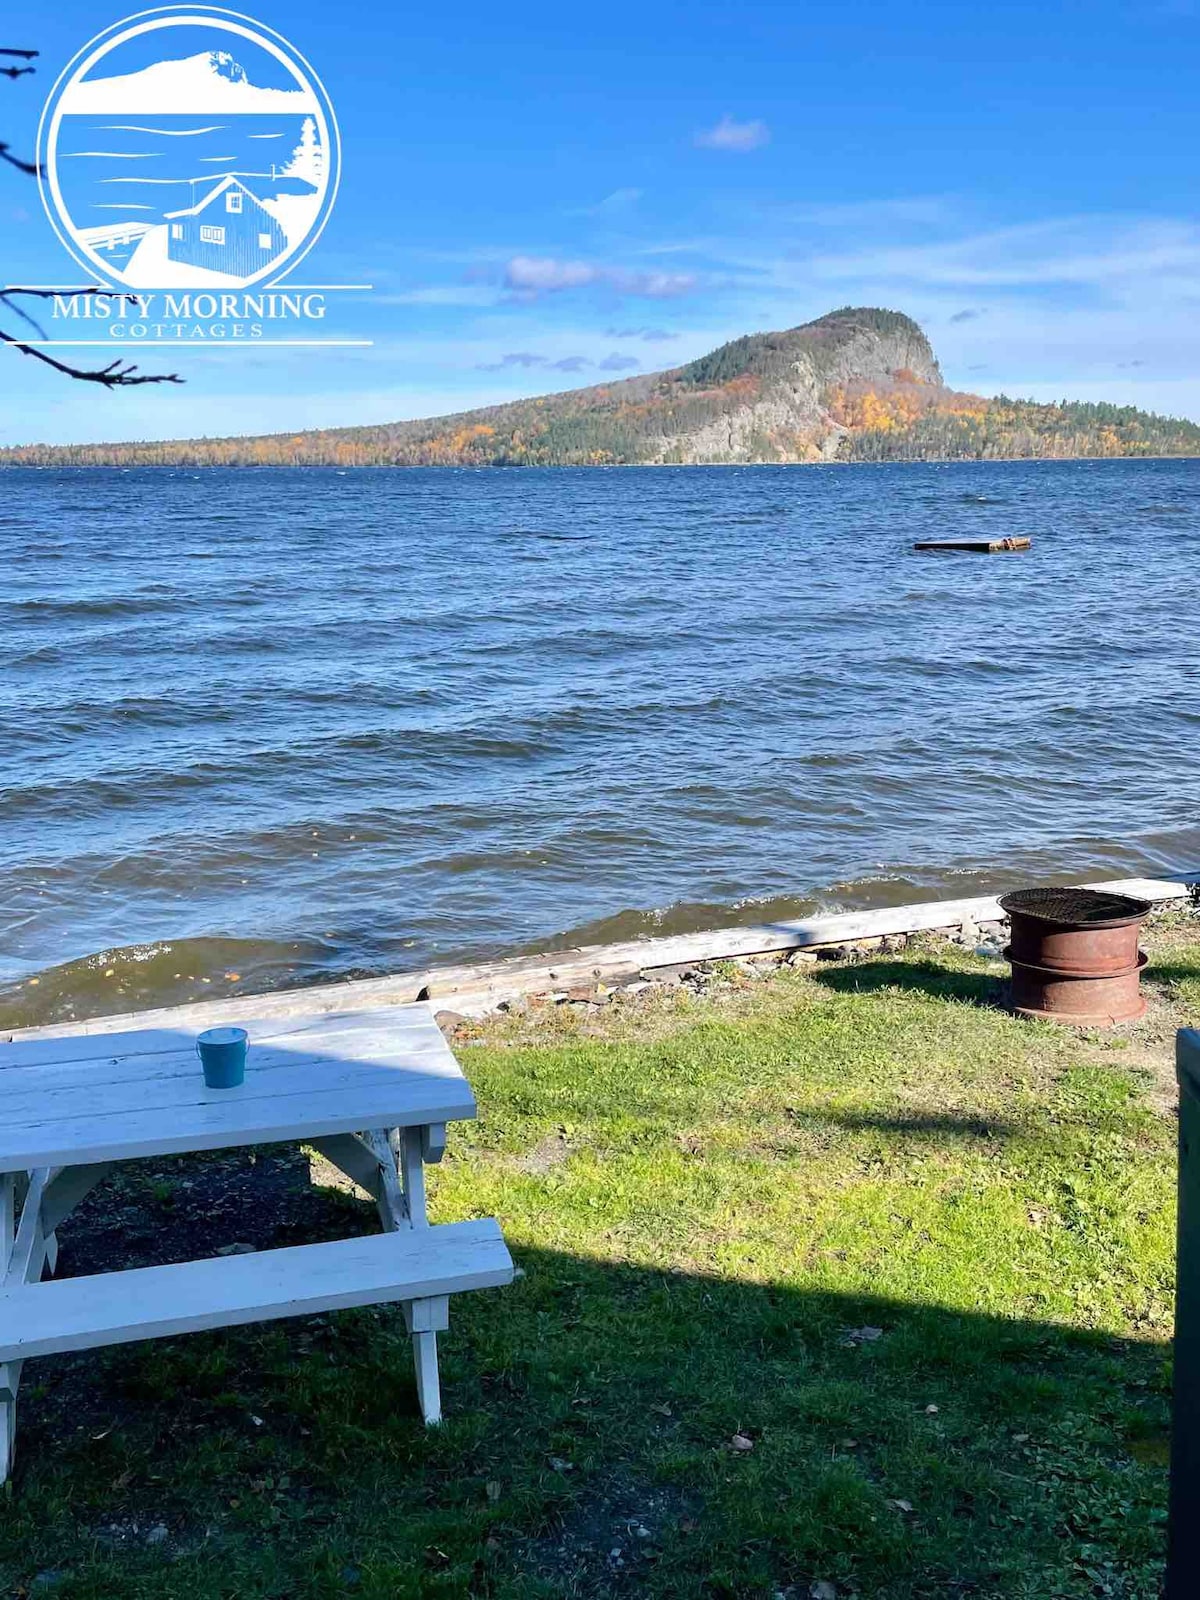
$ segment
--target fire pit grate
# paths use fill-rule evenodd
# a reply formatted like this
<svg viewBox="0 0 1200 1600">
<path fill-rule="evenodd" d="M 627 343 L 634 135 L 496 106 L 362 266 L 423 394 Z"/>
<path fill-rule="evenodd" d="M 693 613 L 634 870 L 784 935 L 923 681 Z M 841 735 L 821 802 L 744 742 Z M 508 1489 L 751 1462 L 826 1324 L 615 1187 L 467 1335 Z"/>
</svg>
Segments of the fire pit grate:
<svg viewBox="0 0 1200 1600">
<path fill-rule="evenodd" d="M 1032 917 L 1051 923 L 1095 928 L 1112 927 L 1145 917 L 1152 909 L 1149 903 L 1129 896 L 1075 887 L 1044 887 L 1017 891 L 1000 897 L 999 903 L 1005 912 Z"/>
</svg>

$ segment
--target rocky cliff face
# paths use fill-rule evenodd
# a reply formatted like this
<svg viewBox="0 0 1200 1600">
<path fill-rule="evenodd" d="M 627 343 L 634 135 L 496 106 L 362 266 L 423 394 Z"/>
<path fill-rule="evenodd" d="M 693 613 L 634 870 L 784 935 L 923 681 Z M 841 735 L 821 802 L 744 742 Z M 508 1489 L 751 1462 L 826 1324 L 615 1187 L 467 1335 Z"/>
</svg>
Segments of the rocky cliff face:
<svg viewBox="0 0 1200 1600">
<path fill-rule="evenodd" d="M 894 312 L 848 309 L 780 334 L 753 336 L 733 343 L 665 378 L 700 384 L 719 376 L 726 400 L 720 414 L 690 430 L 661 436 L 655 453 L 646 459 L 692 463 L 835 459 L 848 431 L 847 404 L 869 392 L 891 396 L 909 393 L 922 404 L 944 389 L 942 374 L 927 337 L 913 320 Z"/>
</svg>

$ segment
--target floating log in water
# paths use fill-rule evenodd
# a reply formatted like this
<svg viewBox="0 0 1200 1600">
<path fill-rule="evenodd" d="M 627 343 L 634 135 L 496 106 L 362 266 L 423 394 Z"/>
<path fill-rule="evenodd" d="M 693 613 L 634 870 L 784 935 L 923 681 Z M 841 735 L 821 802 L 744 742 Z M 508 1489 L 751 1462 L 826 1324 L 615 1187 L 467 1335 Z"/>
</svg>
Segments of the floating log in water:
<svg viewBox="0 0 1200 1600">
<path fill-rule="evenodd" d="M 974 553 L 994 553 L 1029 550 L 1033 541 L 1028 537 L 1007 537 L 997 540 L 953 540 L 923 541 L 914 543 L 913 547 L 914 551 L 927 551 L 953 553 L 963 552 Z"/>
</svg>

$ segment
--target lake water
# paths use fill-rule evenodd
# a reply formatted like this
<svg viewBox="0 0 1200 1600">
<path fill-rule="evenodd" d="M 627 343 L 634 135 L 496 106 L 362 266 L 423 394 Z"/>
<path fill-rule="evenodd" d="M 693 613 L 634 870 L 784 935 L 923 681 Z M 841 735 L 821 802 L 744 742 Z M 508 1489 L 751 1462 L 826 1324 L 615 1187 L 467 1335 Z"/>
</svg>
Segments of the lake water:
<svg viewBox="0 0 1200 1600">
<path fill-rule="evenodd" d="M 1032 880 L 1161 871 L 1200 863 L 1200 669 L 1195 635 L 1200 554 L 1200 461 L 737 469 L 324 471 L 9 471 L 2 476 L 0 634 L 0 1020 L 7 1025 L 520 950 L 985 890 Z M 913 538 L 1032 534 L 1028 555 L 939 557 L 912 554 Z"/>
</svg>

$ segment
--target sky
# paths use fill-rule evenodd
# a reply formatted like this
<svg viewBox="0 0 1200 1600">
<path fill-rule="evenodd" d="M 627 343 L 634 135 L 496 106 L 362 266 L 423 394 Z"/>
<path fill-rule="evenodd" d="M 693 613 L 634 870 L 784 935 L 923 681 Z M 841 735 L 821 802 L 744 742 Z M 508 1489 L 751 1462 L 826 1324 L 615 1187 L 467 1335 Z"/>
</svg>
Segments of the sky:
<svg viewBox="0 0 1200 1600">
<path fill-rule="evenodd" d="M 293 280 L 359 286 L 331 293 L 325 335 L 372 342 L 363 347 L 145 351 L 186 379 L 181 386 L 108 393 L 63 379 L 12 351 L 0 351 L 0 444 L 192 436 L 370 423 L 433 415 L 677 365 L 743 332 L 795 326 L 840 305 L 879 305 L 909 313 L 926 328 L 950 385 L 980 393 L 1113 400 L 1200 420 L 1200 219 L 1196 154 L 1200 0 L 1000 0 L 989 9 L 939 0 L 844 3 L 611 0 L 600 8 L 482 3 L 411 7 L 374 0 L 256 0 L 252 17 L 285 35 L 319 73 L 342 128 L 342 186 L 326 228 Z M 138 8 L 60 0 L 51 8 L 8 0 L 0 45 L 38 47 L 38 74 L 0 83 L 0 140 L 32 155 L 42 102 L 64 64 L 100 29 Z M 76 285 L 81 276 L 46 219 L 34 181 L 0 165 L 0 281 Z"/>
</svg>

